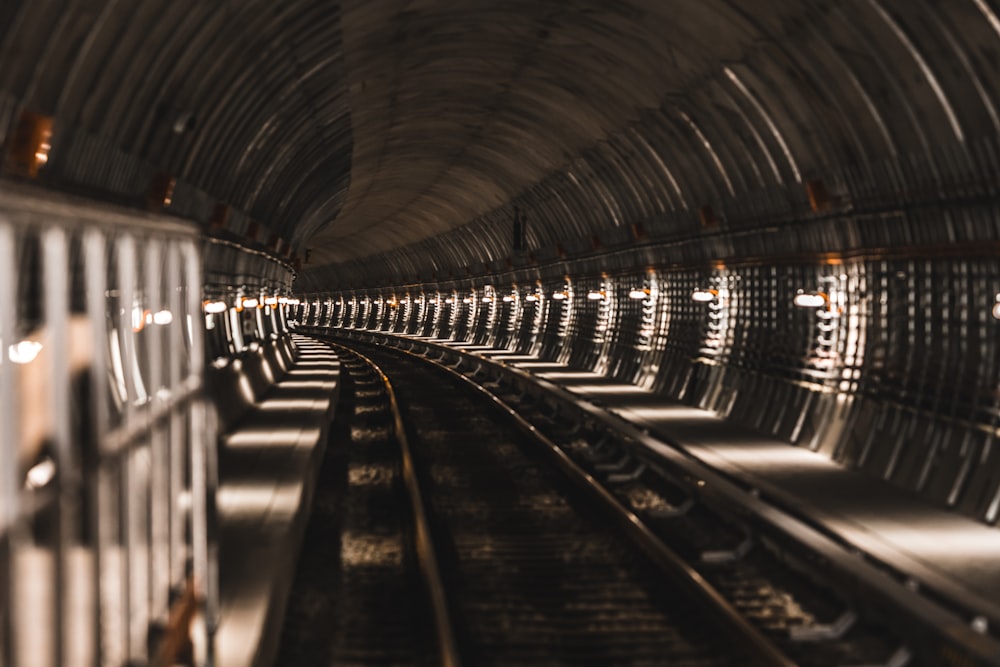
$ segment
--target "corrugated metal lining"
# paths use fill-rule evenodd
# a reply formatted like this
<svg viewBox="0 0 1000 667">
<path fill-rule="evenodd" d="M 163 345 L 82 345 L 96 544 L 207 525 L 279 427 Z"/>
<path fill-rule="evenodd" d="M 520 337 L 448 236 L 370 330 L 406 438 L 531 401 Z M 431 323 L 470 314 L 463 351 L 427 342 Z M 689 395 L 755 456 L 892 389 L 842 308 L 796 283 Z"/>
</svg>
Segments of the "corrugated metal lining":
<svg viewBox="0 0 1000 667">
<path fill-rule="evenodd" d="M 428 326 L 444 338 L 538 353 L 541 360 L 566 362 L 577 370 L 592 370 L 614 380 L 646 387 L 664 398 L 702 407 L 761 433 L 820 452 L 849 467 L 856 468 L 920 494 L 934 502 L 994 524 L 1000 516 L 997 438 L 1000 410 L 996 388 L 1000 379 L 994 308 L 1000 270 L 995 243 L 958 261 L 949 256 L 921 257 L 919 252 L 838 258 L 778 257 L 735 265 L 663 266 L 643 271 L 640 251 L 472 278 L 406 286 L 304 294 L 304 303 L 329 303 L 322 315 L 302 321 L 323 326 L 355 327 L 414 333 L 416 314 L 402 305 L 445 295 L 453 300 Z M 828 306 L 808 309 L 794 303 L 798 291 L 825 293 Z M 483 296 L 511 294 L 512 290 L 522 307 L 494 298 L 485 304 Z M 542 322 L 526 322 L 538 308 L 544 309 Z M 650 290 L 643 300 L 632 297 L 632 290 Z M 462 327 L 442 322 L 456 313 Z M 710 292 L 706 301 L 693 299 L 695 292 Z M 347 303 L 361 304 L 357 311 L 346 308 Z"/>
</svg>

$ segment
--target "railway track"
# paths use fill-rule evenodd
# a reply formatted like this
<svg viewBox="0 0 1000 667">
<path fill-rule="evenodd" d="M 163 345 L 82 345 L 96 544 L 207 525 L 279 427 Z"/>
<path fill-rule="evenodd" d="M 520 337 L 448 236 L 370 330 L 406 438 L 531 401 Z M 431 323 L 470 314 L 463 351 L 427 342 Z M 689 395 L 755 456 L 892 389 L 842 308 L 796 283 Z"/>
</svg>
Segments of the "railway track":
<svg viewBox="0 0 1000 667">
<path fill-rule="evenodd" d="M 477 365 L 447 364 L 416 353 L 354 340 L 340 352 L 355 391 L 349 450 L 358 450 L 360 441 L 380 440 L 383 454 L 399 451 L 398 434 L 408 454 L 396 455 L 383 482 L 394 491 L 395 503 L 381 504 L 381 515 L 393 514 L 393 581 L 404 582 L 390 595 L 408 615 L 406 630 L 393 634 L 407 641 L 386 640 L 388 624 L 373 623 L 368 635 L 354 627 L 353 642 L 377 648 L 351 652 L 342 647 L 327 648 L 324 663 L 296 660 L 294 664 L 501 664 L 884 665 L 894 666 L 950 664 L 912 652 L 896 629 L 844 603 L 843 596 L 816 575 L 823 562 L 804 559 L 792 546 L 756 533 L 691 497 L 689 484 L 635 460 L 615 437 L 570 418 L 516 385 L 484 376 Z M 379 604 L 362 596 L 343 605 L 334 623 L 344 625 L 343 615 L 366 615 Z M 349 504 L 353 493 L 346 482 L 332 491 Z M 312 588 L 311 576 L 302 571 L 303 586 Z M 361 514 L 373 505 L 370 500 L 360 502 Z"/>
</svg>

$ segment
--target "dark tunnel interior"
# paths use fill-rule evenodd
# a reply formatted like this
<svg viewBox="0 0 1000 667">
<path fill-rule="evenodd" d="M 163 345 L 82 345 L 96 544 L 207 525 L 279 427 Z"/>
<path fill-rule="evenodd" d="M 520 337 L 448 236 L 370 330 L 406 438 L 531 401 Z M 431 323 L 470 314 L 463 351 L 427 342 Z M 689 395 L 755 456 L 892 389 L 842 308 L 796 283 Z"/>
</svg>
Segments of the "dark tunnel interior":
<svg viewBox="0 0 1000 667">
<path fill-rule="evenodd" d="M 767 439 L 776 471 L 786 449 L 805 450 L 994 534 L 1000 510 L 1000 11 L 997 0 L 472 0 L 225 0 L 5 0 L 0 7 L 0 302 L 17 304 L 0 330 L 4 348 L 34 360 L 31 332 L 46 330 L 54 368 L 37 387 L 0 363 L 1 468 L 13 470 L 69 454 L 77 427 L 102 434 L 78 456 L 82 481 L 108 448 L 129 446 L 141 403 L 163 408 L 144 424 L 183 414 L 184 433 L 233 429 L 275 377 L 224 375 L 226 362 L 298 331 L 367 330 L 495 350 L 551 373 L 580 394 L 642 392 L 638 415 L 677 405 L 714 416 L 713 427 L 677 423 L 676 430 L 722 445 L 727 438 Z M 66 647 L 30 663 L 6 638 L 16 604 L 0 594 L 0 664 L 154 664 L 112 652 L 98 663 L 65 663 Z M 27 508 L 13 471 L 0 484 L 1 536 Z M 31 404 L 52 386 L 57 419 L 31 434 Z M 281 342 L 263 363 L 284 368 L 293 346 Z M 201 375 L 216 407 L 191 407 Z M 87 539 L 89 520 L 78 519 L 58 540 Z M 174 582 L 185 579 L 184 566 L 170 556 L 160 563 Z M 110 335 L 99 356 L 80 360 L 84 346 Z M 146 645 L 144 626 L 126 632 L 128 646 Z M 855 511 L 877 517 L 881 508 L 859 497 Z M 819 489 L 824 481 L 803 475 L 788 484 Z M 88 390 L 98 409 L 71 407 Z M 1000 564 L 1000 550 L 973 554 Z"/>
</svg>

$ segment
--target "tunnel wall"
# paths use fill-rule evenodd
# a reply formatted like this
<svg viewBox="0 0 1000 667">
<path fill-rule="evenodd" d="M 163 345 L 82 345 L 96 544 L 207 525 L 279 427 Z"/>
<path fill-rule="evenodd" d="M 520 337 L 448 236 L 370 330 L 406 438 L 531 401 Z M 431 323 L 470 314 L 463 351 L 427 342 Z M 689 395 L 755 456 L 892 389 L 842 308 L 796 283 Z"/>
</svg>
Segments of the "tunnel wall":
<svg viewBox="0 0 1000 667">
<path fill-rule="evenodd" d="M 1000 475 L 995 438 L 998 419 L 997 320 L 994 316 L 1000 264 L 989 247 L 977 257 L 913 257 L 904 252 L 859 256 L 800 256 L 782 263 L 746 262 L 650 267 L 640 253 L 570 262 L 464 280 L 306 295 L 305 300 L 331 301 L 334 325 L 415 333 L 398 302 L 447 296 L 473 326 L 448 328 L 452 310 L 441 308 L 436 323 L 446 338 L 524 352 L 651 389 L 665 399 L 705 408 L 753 431 L 823 453 L 846 466 L 859 469 L 985 521 L 995 523 L 1000 499 Z M 381 322 L 349 317 L 342 301 L 368 302 L 388 313 Z M 821 307 L 802 307 L 794 303 L 800 293 L 825 299 Z M 508 295 L 513 300 L 482 303 L 483 294 Z M 710 301 L 695 301 L 695 292 L 711 294 Z"/>
<path fill-rule="evenodd" d="M 988 1 L 912 3 L 905 0 L 869 0 L 855 3 L 808 2 L 783 15 L 771 2 L 749 2 L 719 14 L 719 32 L 763 35 L 736 60 L 712 63 L 678 95 L 667 95 L 503 205 L 458 229 L 377 257 L 308 269 L 299 277 L 296 288 L 304 294 L 354 294 L 357 298 L 443 292 L 469 298 L 471 328 L 449 328 L 449 337 L 523 350 L 650 388 L 667 398 L 710 409 L 747 428 L 811 449 L 990 523 L 1000 514 L 1000 475 L 995 444 L 998 419 L 997 324 L 1000 158 L 1000 19 Z M 516 284 L 521 295 L 541 284 L 545 315 L 538 328 L 519 326 L 516 341 L 498 336 L 480 300 L 487 284 L 503 293 Z M 523 212 L 527 232 L 523 245 L 513 235 L 517 211 Z M 794 305 L 798 292 L 824 300 L 821 308 Z M 648 297 L 631 299 L 629 292 L 649 289 Z M 712 295 L 708 301 L 693 301 L 695 291 Z"/>
</svg>

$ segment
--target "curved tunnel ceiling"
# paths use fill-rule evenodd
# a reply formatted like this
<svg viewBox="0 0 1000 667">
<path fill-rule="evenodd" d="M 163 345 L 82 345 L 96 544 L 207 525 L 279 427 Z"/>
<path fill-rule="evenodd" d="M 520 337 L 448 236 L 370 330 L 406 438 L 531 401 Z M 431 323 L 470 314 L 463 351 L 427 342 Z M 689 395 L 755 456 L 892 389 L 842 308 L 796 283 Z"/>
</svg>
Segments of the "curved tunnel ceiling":
<svg viewBox="0 0 1000 667">
<path fill-rule="evenodd" d="M 535 260 L 640 237 L 671 238 L 759 227 L 829 209 L 848 212 L 859 206 L 897 206 L 916 197 L 944 199 L 995 172 L 1000 113 L 1000 20 L 991 0 L 799 0 L 720 0 L 523 2 L 367 1 L 227 2 L 149 0 L 141 3 L 5 3 L 0 10 L 0 125 L 13 127 L 17 112 L 28 110 L 55 118 L 54 148 L 43 177 L 53 184 L 134 196 L 161 172 L 179 181 L 175 213 L 205 219 L 214 199 L 237 211 L 221 223 L 253 239 L 253 222 L 308 258 L 304 283 L 314 286 L 380 279 L 411 280 L 477 270 L 510 257 L 510 227 L 515 205 L 527 213 L 527 247 Z M 879 243 L 848 234 L 826 250 Z"/>
<path fill-rule="evenodd" d="M 316 258 L 337 260 L 379 252 L 452 229 L 496 208 L 637 117 L 640 109 L 656 107 L 666 93 L 679 93 L 709 70 L 712 63 L 736 58 L 760 33 L 737 13 L 710 2 L 664 2 L 474 3 L 377 1 L 345 3 L 343 19 L 345 66 L 355 142 L 352 183 L 342 215 L 315 237 Z"/>
</svg>

